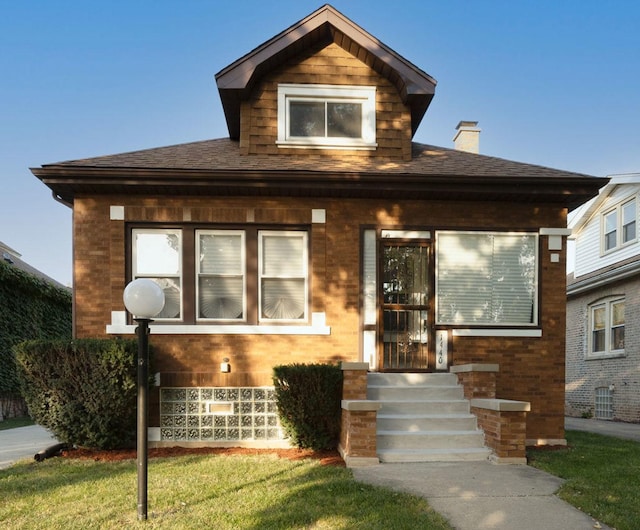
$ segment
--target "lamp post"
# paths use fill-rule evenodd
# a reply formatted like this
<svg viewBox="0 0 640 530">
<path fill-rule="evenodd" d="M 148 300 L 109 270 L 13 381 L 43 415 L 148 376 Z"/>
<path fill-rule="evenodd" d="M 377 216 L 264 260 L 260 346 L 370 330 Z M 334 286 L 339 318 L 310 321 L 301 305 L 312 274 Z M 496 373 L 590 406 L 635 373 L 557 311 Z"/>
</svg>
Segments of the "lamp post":
<svg viewBox="0 0 640 530">
<path fill-rule="evenodd" d="M 131 313 L 138 324 L 136 331 L 138 338 L 137 378 L 137 475 L 138 497 L 137 507 L 139 520 L 147 520 L 148 435 L 148 346 L 149 324 L 152 318 L 162 311 L 165 303 L 164 291 L 154 280 L 141 278 L 130 282 L 126 287 L 123 294 L 123 298 L 126 309 Z"/>
</svg>

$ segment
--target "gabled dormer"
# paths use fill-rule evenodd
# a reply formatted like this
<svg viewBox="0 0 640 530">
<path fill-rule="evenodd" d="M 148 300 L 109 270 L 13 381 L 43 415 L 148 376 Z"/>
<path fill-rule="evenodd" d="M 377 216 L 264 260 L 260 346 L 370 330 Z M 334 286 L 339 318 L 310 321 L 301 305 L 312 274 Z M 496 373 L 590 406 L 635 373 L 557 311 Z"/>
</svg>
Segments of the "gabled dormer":
<svg viewBox="0 0 640 530">
<path fill-rule="evenodd" d="M 314 154 L 374 156 L 409 160 L 411 156 L 411 141 L 434 95 L 436 81 L 329 5 L 324 6 L 247 54 L 219 72 L 216 79 L 226 118 L 230 138 L 239 141 L 241 154 L 276 154 L 297 155 Z"/>
<path fill-rule="evenodd" d="M 640 174 L 611 175 L 609 182 L 600 190 L 599 195 L 573 212 L 569 218 L 569 227 L 576 242 L 575 280 L 583 278 L 585 282 L 590 284 L 594 281 L 602 282 L 601 273 L 612 277 L 625 271 L 636 274 L 640 266 L 640 240 L 638 233 L 640 190 Z"/>
</svg>

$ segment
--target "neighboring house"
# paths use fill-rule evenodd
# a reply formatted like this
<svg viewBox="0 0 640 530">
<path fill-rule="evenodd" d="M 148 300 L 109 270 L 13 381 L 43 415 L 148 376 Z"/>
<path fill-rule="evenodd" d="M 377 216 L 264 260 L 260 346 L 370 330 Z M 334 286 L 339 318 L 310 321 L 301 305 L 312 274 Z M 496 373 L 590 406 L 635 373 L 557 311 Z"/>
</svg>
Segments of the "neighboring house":
<svg viewBox="0 0 640 530">
<path fill-rule="evenodd" d="M 25 340 L 35 339 L 71 337 L 71 296 L 70 289 L 38 270 L 21 259 L 21 254 L 0 241 L 0 405 L 0 420 L 27 414 L 26 404 L 21 397 L 12 347 Z"/>
<path fill-rule="evenodd" d="M 568 278 L 567 295 L 566 411 L 568 415 L 635 422 L 640 422 L 640 241 L 638 237 L 638 207 L 640 188 L 640 174 L 613 175 L 608 184 L 602 188 L 598 196 L 572 214 L 572 233 L 575 240 L 575 272 Z"/>
<path fill-rule="evenodd" d="M 272 389 L 272 367 L 279 364 L 346 361 L 364 363 L 373 372 L 389 373 L 495 369 L 493 386 L 485 395 L 530 403 L 526 426 L 527 443 L 564 443 L 564 388 L 566 213 L 596 195 L 602 179 L 477 154 L 477 123 L 460 122 L 455 140 L 466 151 L 411 142 L 435 94 L 435 80 L 328 5 L 323 7 L 221 70 L 216 76 L 230 137 L 46 165 L 31 171 L 73 210 L 75 336 L 133 335 L 135 327 L 121 300 L 125 285 L 134 278 L 151 277 L 164 287 L 167 303 L 152 325 L 159 389 L 152 405 L 151 431 L 155 441 L 204 443 L 277 442 L 279 438 Z M 404 386 L 414 386 L 419 379 L 406 376 Z M 226 358 L 231 371 L 220 372 Z"/>
<path fill-rule="evenodd" d="M 22 255 L 7 245 L 0 241 L 0 255 L 3 262 L 30 275 L 46 282 L 60 289 L 69 290 L 69 288 L 60 283 L 21 259 Z"/>
</svg>

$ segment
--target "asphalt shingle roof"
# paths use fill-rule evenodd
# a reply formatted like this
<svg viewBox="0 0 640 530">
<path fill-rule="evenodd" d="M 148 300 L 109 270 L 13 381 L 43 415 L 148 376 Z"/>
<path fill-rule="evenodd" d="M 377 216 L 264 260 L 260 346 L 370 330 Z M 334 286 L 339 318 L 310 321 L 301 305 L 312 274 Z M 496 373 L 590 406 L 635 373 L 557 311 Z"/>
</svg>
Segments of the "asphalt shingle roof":
<svg viewBox="0 0 640 530">
<path fill-rule="evenodd" d="M 594 178 L 587 175 L 446 148 L 416 143 L 412 144 L 413 156 L 410 161 L 393 160 L 376 157 L 350 156 L 332 156 L 324 154 L 299 156 L 293 155 L 240 155 L 238 142 L 223 138 L 82 159 L 73 160 L 43 165 L 43 168 L 61 167 L 76 168 L 106 168 L 163 170 L 264 171 L 289 171 L 405 174 L 431 176 L 504 177 L 527 178 Z"/>
</svg>

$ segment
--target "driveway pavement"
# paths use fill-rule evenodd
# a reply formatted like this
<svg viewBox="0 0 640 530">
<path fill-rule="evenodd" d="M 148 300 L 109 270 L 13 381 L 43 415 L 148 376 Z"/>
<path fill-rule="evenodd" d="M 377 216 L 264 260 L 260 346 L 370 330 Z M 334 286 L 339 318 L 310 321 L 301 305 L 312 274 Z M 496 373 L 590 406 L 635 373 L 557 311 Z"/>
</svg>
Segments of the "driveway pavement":
<svg viewBox="0 0 640 530">
<path fill-rule="evenodd" d="M 18 460 L 29 459 L 33 460 L 35 454 L 42 450 L 55 444 L 58 441 L 52 436 L 50 432 L 38 425 L 17 428 L 4 430 L 0 431 L 0 469 L 8 467 Z"/>
<path fill-rule="evenodd" d="M 570 430 L 584 431 L 636 441 L 640 442 L 640 424 L 598 420 L 593 419 L 573 418 L 565 417 L 565 429 Z"/>
</svg>

